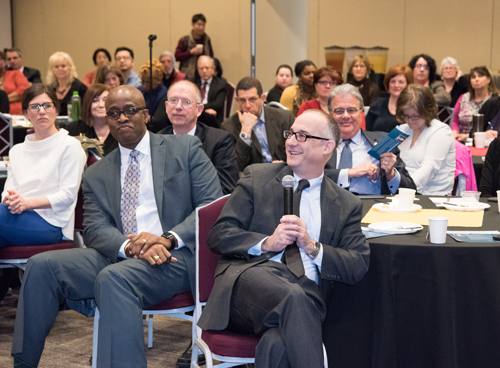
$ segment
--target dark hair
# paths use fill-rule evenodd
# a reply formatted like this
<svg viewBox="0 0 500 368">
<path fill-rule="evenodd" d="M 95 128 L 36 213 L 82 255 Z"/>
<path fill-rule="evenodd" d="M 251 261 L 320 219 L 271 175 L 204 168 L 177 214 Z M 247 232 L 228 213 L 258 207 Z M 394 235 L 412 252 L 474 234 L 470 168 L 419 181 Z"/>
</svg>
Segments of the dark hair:
<svg viewBox="0 0 500 368">
<path fill-rule="evenodd" d="M 302 73 L 306 66 L 313 66 L 316 68 L 315 64 L 312 61 L 308 60 L 302 60 L 304 61 L 297 62 L 294 69 L 295 69 L 295 75 L 298 77 L 300 77 Z"/>
<path fill-rule="evenodd" d="M 116 60 L 116 54 L 121 51 L 125 51 L 129 52 L 130 55 L 133 60 L 134 58 L 134 53 L 130 48 L 126 47 L 118 47 L 115 51 L 114 56 Z"/>
<path fill-rule="evenodd" d="M 201 13 L 193 15 L 192 20 L 192 24 L 196 23 L 198 20 L 202 20 L 205 24 L 206 23 L 206 19 L 204 15 Z"/>
<path fill-rule="evenodd" d="M 6 52 L 16 52 L 18 55 L 18 57 L 22 57 L 22 51 L 18 48 L 14 48 L 16 47 L 8 49 L 7 48 Z"/>
<path fill-rule="evenodd" d="M 343 82 L 342 75 L 341 77 L 340 73 L 333 69 L 333 67 L 329 66 L 324 66 L 326 67 L 321 67 L 321 68 L 314 72 L 314 84 L 317 84 L 319 80 L 325 76 L 329 76 L 332 80 L 336 82 L 336 85 L 341 85 Z"/>
<path fill-rule="evenodd" d="M 438 119 L 438 107 L 433 94 L 430 89 L 422 85 L 414 84 L 410 84 L 403 90 L 397 100 L 396 115 L 397 120 L 401 123 L 405 123 L 403 116 L 403 110 L 410 108 L 414 108 L 425 121 L 426 126 L 429 127 L 433 119 Z"/>
<path fill-rule="evenodd" d="M 28 106 L 33 99 L 38 96 L 44 93 L 48 95 L 51 100 L 54 104 L 54 105 L 58 115 L 60 111 L 60 103 L 53 88 L 47 85 L 38 83 L 32 85 L 25 90 L 22 97 L 22 109 L 23 113 L 27 113 Z"/>
<path fill-rule="evenodd" d="M 435 81 L 436 75 L 436 64 L 435 60 L 431 57 L 425 54 L 420 54 L 415 56 L 411 59 L 411 60 L 408 65 L 412 70 L 413 71 L 417 62 L 419 58 L 421 58 L 425 59 L 429 67 L 429 83 L 431 83 Z"/>
<path fill-rule="evenodd" d="M 472 87 L 471 85 L 471 81 L 474 76 L 474 72 L 475 73 L 481 76 L 485 76 L 489 78 L 490 80 L 488 87 L 488 91 L 490 95 L 493 94 L 498 93 L 498 90 L 495 85 L 488 69 L 486 66 L 479 66 L 475 67 L 470 70 L 469 79 L 469 87 L 468 85 L 470 95 L 470 99 L 474 99 L 475 97 L 475 91 Z"/>
<path fill-rule="evenodd" d="M 279 66 L 276 71 L 276 74 L 277 76 L 281 68 L 286 68 L 290 70 L 292 78 L 294 75 L 293 71 L 291 67 L 292 66 L 290 66 L 286 64 L 283 64 Z"/>
<path fill-rule="evenodd" d="M 112 60 L 110 53 L 106 49 L 102 48 L 97 48 L 94 53 L 92 58 L 95 66 L 96 65 L 97 65 L 96 61 L 97 55 L 100 51 L 101 52 L 105 53 L 106 57 L 107 57 L 109 62 L 113 61 Z"/>
<path fill-rule="evenodd" d="M 107 85 L 98 83 L 92 85 L 87 91 L 83 100 L 82 105 L 81 116 L 81 120 L 84 121 L 87 126 L 92 127 L 93 125 L 93 117 L 91 112 L 91 108 L 94 98 L 100 96 L 103 92 L 112 90 Z"/>
<path fill-rule="evenodd" d="M 104 84 L 106 77 L 109 73 L 111 73 L 115 74 L 119 78 L 120 84 L 121 85 L 125 84 L 125 80 L 123 74 L 119 68 L 115 65 L 107 64 L 99 68 L 98 68 L 94 82 L 95 84 L 100 83 L 100 84 Z"/>
<path fill-rule="evenodd" d="M 218 58 L 213 58 L 215 69 L 216 74 L 218 78 L 222 77 L 223 71 L 221 64 Z"/>
<path fill-rule="evenodd" d="M 411 68 L 404 64 L 397 64 L 393 66 L 387 71 L 387 72 L 384 79 L 384 86 L 387 92 L 388 90 L 389 92 L 389 84 L 391 79 L 400 74 L 404 76 L 406 80 L 407 85 L 412 84 L 413 82 L 413 72 Z"/>
<path fill-rule="evenodd" d="M 253 77 L 245 77 L 239 81 L 236 87 L 236 96 L 238 95 L 238 91 L 241 90 L 246 91 L 255 88 L 257 89 L 257 93 L 259 97 L 262 95 L 263 91 L 262 86 L 259 80 Z"/>
</svg>

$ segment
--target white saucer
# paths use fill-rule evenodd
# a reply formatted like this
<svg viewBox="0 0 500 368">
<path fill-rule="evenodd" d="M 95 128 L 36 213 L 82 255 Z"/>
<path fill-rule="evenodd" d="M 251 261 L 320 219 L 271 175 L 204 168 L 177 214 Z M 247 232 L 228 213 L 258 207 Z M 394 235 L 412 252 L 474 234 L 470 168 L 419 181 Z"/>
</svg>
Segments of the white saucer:
<svg viewBox="0 0 500 368">
<path fill-rule="evenodd" d="M 443 203 L 442 206 L 449 210 L 465 212 L 480 211 L 492 207 L 487 203 L 478 202 L 476 203 L 465 204 L 462 206 L 457 206 L 446 204 Z"/>
<path fill-rule="evenodd" d="M 411 209 L 396 209 L 390 208 L 390 204 L 382 203 L 378 203 L 372 206 L 372 208 L 374 208 L 380 211 L 388 213 L 410 213 L 422 209 L 422 206 L 415 204 L 413 204 Z"/>
<path fill-rule="evenodd" d="M 423 229 L 423 226 L 414 223 L 400 222 L 382 222 L 378 223 L 374 223 L 367 226 L 371 229 L 381 232 L 393 234 L 407 234 L 414 233 L 419 230 Z"/>
</svg>

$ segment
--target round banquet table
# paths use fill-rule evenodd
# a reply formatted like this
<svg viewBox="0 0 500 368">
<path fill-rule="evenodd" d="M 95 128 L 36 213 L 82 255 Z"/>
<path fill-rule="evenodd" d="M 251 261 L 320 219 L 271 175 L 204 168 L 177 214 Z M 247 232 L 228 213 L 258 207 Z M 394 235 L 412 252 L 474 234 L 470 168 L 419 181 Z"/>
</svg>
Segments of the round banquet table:
<svg viewBox="0 0 500 368">
<path fill-rule="evenodd" d="M 500 364 L 500 243 L 459 243 L 448 236 L 445 245 L 433 245 L 425 239 L 429 227 L 424 225 L 424 229 L 413 234 L 388 236 L 370 239 L 371 256 L 369 270 L 361 282 L 353 286 L 337 283 L 335 287 L 324 326 L 323 336 L 330 367 L 432 368 L 493 367 L 498 368 Z M 500 230 L 500 214 L 496 203 L 490 203 L 492 208 L 485 210 L 482 228 L 467 228 L 471 230 Z M 418 202 L 423 208 L 435 209 L 434 204 L 425 196 Z M 377 200 L 363 199 L 363 205 L 365 214 Z M 449 230 L 466 230 L 450 226 Z"/>
</svg>

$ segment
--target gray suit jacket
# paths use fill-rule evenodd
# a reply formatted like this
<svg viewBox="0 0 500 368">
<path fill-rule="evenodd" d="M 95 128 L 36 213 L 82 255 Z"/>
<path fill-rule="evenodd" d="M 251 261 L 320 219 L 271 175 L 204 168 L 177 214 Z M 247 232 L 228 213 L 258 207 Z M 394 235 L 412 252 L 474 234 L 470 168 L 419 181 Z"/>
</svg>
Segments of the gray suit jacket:
<svg viewBox="0 0 500 368">
<path fill-rule="evenodd" d="M 292 112 L 270 107 L 263 106 L 266 130 L 269 147 L 273 160 L 279 160 L 286 161 L 285 140 L 283 133 L 284 130 L 288 130 L 293 125 L 294 119 Z M 241 124 L 237 113 L 222 122 L 221 128 L 232 134 L 236 140 L 236 144 L 235 148 L 240 172 L 243 171 L 248 165 L 263 162 L 262 150 L 254 131 L 251 135 L 251 144 L 249 147 L 239 136 L 241 129 Z"/>
<path fill-rule="evenodd" d="M 405 188 L 416 189 L 416 186 L 406 169 L 404 161 L 400 158 L 399 149 L 396 148 L 393 153 L 396 155 L 397 159 L 395 166 L 394 166 L 401 176 L 400 188 Z M 336 148 L 325 166 L 325 175 L 337 183 L 340 170 L 336 168 L 337 162 L 337 151 Z M 386 132 L 374 131 L 365 131 L 361 130 L 361 134 L 365 137 L 372 146 L 376 145 L 381 140 L 388 134 Z M 391 193 L 384 170 L 381 170 L 381 194 L 386 195 L 390 195 Z M 367 193 L 358 193 L 362 195 Z"/>
<path fill-rule="evenodd" d="M 193 291 L 195 278 L 194 256 L 195 252 L 195 208 L 208 203 L 220 197 L 222 193 L 216 170 L 202 149 L 201 143 L 198 138 L 186 135 L 175 135 L 161 136 L 150 133 L 154 193 L 163 232 L 174 231 L 184 242 L 188 250 L 187 257 L 191 257 L 189 275 Z M 121 162 L 119 149 L 116 149 L 85 171 L 82 184 L 84 199 L 84 243 L 97 250 L 112 262 L 117 262 L 119 249 L 127 237 L 123 234 L 120 211 L 121 188 L 120 179 Z"/>
<path fill-rule="evenodd" d="M 273 257 L 276 253 L 267 253 L 257 257 L 248 254 L 248 250 L 266 237 L 272 235 L 283 214 L 283 189 L 281 180 L 285 175 L 293 175 L 291 168 L 283 163 L 275 164 L 253 165 L 247 168 L 209 235 L 208 241 L 212 251 L 222 255 L 216 270 L 214 287 L 198 324 L 203 329 L 221 330 L 228 326 L 231 294 L 235 282 L 241 272 Z M 351 284 L 358 283 L 368 270 L 369 258 L 369 245 L 361 230 L 362 202 L 353 195 L 339 187 L 325 176 L 321 188 L 321 210 L 322 224 L 319 241 L 323 244 L 324 251 L 319 285 L 325 304 L 329 301 L 336 281 Z"/>
</svg>

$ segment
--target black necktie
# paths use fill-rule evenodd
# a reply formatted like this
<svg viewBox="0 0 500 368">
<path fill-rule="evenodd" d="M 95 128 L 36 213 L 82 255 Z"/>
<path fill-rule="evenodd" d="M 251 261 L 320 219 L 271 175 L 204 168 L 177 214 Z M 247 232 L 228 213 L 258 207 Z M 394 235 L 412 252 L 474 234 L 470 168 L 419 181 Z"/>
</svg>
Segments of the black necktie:
<svg viewBox="0 0 500 368">
<path fill-rule="evenodd" d="M 285 250 L 284 255 L 285 261 L 288 269 L 298 277 L 305 275 L 303 263 L 301 257 L 299 248 L 294 240 L 294 242 L 288 245 Z M 299 183 L 294 195 L 293 207 L 294 209 L 294 214 L 299 217 L 300 202 L 302 191 L 310 186 L 309 181 L 302 179 Z"/>
<path fill-rule="evenodd" d="M 353 164 L 352 163 L 352 152 L 350 148 L 350 144 L 352 141 L 352 139 L 346 139 L 341 141 L 345 142 L 344 143 L 344 146 L 341 153 L 338 169 L 348 169 L 352 168 Z"/>
</svg>

